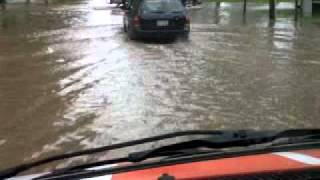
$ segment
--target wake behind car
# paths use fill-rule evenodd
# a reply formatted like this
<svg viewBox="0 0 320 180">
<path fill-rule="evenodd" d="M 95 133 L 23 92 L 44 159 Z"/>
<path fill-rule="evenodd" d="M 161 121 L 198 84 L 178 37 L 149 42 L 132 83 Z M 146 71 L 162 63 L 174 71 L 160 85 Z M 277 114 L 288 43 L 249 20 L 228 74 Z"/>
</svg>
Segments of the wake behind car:
<svg viewBox="0 0 320 180">
<path fill-rule="evenodd" d="M 133 0 L 126 9 L 126 12 L 124 16 L 123 25 L 124 31 L 127 32 L 130 39 L 137 39 L 143 37 L 174 37 L 178 35 L 188 36 L 190 31 L 190 20 L 188 16 L 185 8 L 180 0 Z"/>
</svg>

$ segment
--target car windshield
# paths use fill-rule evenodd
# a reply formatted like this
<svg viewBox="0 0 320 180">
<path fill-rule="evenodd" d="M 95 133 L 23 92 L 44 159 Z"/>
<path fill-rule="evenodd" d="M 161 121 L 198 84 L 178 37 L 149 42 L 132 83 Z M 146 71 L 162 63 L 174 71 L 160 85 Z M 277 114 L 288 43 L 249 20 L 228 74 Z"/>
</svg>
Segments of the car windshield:
<svg viewBox="0 0 320 180">
<path fill-rule="evenodd" d="M 141 8 L 143 12 L 156 12 L 154 13 L 161 12 L 180 12 L 184 10 L 183 6 L 180 0 L 145 0 L 142 2 L 142 6 Z"/>
<path fill-rule="evenodd" d="M 174 132 L 190 130 L 282 130 L 302 128 L 320 128 L 320 0 L 0 0 L 0 171 L 27 162 L 32 162 L 54 155 L 119 143 Z M 29 171 L 35 173 L 55 168 L 123 156 L 131 152 L 147 150 L 182 140 L 191 140 L 187 137 L 183 137 L 146 144 L 140 147 L 130 147 L 100 154 L 67 160 L 63 160 Z"/>
</svg>

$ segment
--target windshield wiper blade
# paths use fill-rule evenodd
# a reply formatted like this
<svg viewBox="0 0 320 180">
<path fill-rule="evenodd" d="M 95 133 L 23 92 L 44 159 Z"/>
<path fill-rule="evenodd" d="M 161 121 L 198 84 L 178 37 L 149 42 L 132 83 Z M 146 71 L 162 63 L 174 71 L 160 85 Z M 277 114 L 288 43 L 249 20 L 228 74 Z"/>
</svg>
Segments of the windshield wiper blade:
<svg viewBox="0 0 320 180">
<path fill-rule="evenodd" d="M 255 131 L 249 131 L 240 131 L 236 134 L 226 133 L 220 136 L 214 138 L 208 138 L 192 140 L 188 141 L 165 146 L 151 150 L 144 151 L 132 153 L 128 155 L 130 162 L 139 162 L 153 157 L 164 156 L 172 155 L 182 150 L 190 149 L 203 148 L 218 149 L 236 147 L 243 147 L 268 143 L 277 140 L 282 140 L 276 143 L 271 143 L 270 146 L 290 144 L 306 142 L 311 142 L 315 140 L 320 141 L 320 130 L 289 130 L 281 132 L 267 131 L 261 131 L 263 132 Z"/>
<path fill-rule="evenodd" d="M 142 161 L 151 157 L 168 156 L 173 155 L 182 150 L 201 147 L 214 148 L 223 148 L 241 146 L 246 146 L 271 142 L 276 139 L 298 137 L 310 135 L 320 135 L 320 129 L 302 129 L 302 130 L 272 131 L 255 131 L 249 130 L 227 131 L 189 131 L 167 134 L 123 143 L 92 149 L 72 153 L 56 156 L 32 163 L 27 164 L 1 172 L 0 173 L 0 178 L 6 178 L 14 176 L 21 172 L 32 168 L 33 167 L 54 161 L 72 157 L 110 150 L 156 141 L 180 136 L 197 135 L 215 135 L 214 138 L 204 139 L 198 139 L 166 146 L 147 151 L 135 153 L 132 153 L 127 157 L 116 160 L 109 160 L 93 163 L 73 167 L 56 171 L 62 173 L 72 170 L 91 167 L 99 165 L 123 162 L 135 162 Z M 50 176 L 53 174 L 48 174 L 46 176 Z"/>
<path fill-rule="evenodd" d="M 271 147 L 260 147 L 262 146 L 248 148 L 240 150 L 229 150 L 204 154 L 199 154 L 201 155 L 196 154 L 192 156 L 188 156 L 177 158 L 170 158 L 161 160 L 135 164 L 131 164 L 123 166 L 106 167 L 97 169 L 83 170 L 64 172 L 59 174 L 44 176 L 37 177 L 31 180 L 55 180 L 78 179 L 89 178 L 96 177 L 113 174 L 122 173 L 159 167 L 166 166 L 181 164 L 203 161 L 214 160 L 226 158 L 230 158 L 244 156 L 277 152 L 309 149 L 320 148 L 320 142 L 314 142 L 310 143 L 307 143 L 295 145 L 296 144 L 290 145 L 286 145 Z"/>
<path fill-rule="evenodd" d="M 320 130 L 289 130 L 281 132 L 269 131 L 255 131 L 246 130 L 242 131 L 227 131 L 220 135 L 212 138 L 197 139 L 164 146 L 150 150 L 132 153 L 130 153 L 126 158 L 119 158 L 124 161 L 119 161 L 119 159 L 111 160 L 107 160 L 75 166 L 55 171 L 51 174 L 43 175 L 39 179 L 45 178 L 44 179 L 61 175 L 65 174 L 73 173 L 74 170 L 78 170 L 89 171 L 85 169 L 93 167 L 115 163 L 126 162 L 140 162 L 150 158 L 160 158 L 158 157 L 176 158 L 198 154 L 202 154 L 216 152 L 223 152 L 220 148 L 225 148 L 245 146 L 255 145 L 268 143 L 278 139 L 285 138 L 289 138 L 291 143 L 295 142 L 291 139 L 299 138 L 299 142 L 304 142 L 301 140 L 308 140 L 311 138 L 319 140 Z M 203 148 L 202 147 L 209 148 L 212 150 L 200 150 L 196 148 Z"/>
<path fill-rule="evenodd" d="M 191 130 L 187 131 L 184 131 L 171 133 L 140 139 L 121 143 L 115 144 L 108 146 L 106 146 L 79 151 L 68 153 L 63 154 L 50 157 L 40 160 L 29 163 L 22 164 L 5 170 L 0 171 L 0 179 L 3 179 L 12 177 L 17 175 L 22 172 L 26 171 L 32 168 L 49 163 L 60 160 L 67 159 L 71 158 L 85 155 L 89 155 L 102 152 L 107 151 L 118 149 L 131 146 L 153 142 L 173 138 L 184 136 L 201 135 L 219 135 L 224 133 L 224 131 L 204 130 Z"/>
<path fill-rule="evenodd" d="M 228 148 L 224 150 L 205 150 L 199 151 L 194 149 L 181 151 L 172 151 L 168 150 L 160 151 L 165 147 L 169 148 L 174 146 L 183 144 L 184 142 L 162 147 L 149 151 L 141 152 L 139 161 L 142 161 L 142 155 L 145 158 L 149 158 L 166 156 L 166 158 L 157 159 L 152 161 L 148 161 L 141 163 L 135 163 L 126 165 L 122 165 L 114 167 L 107 167 L 95 169 L 90 167 L 95 167 L 109 164 L 110 160 L 107 160 L 73 167 L 65 169 L 65 172 L 62 168 L 58 171 L 35 178 L 35 180 L 55 180 L 66 179 L 87 178 L 111 174 L 115 174 L 123 172 L 129 172 L 135 170 L 142 170 L 142 169 L 159 167 L 167 165 L 172 165 L 205 160 L 211 160 L 232 157 L 237 157 L 247 155 L 276 152 L 288 151 L 305 149 L 316 148 L 320 148 L 320 130 L 310 130 L 309 134 L 303 130 L 286 131 L 276 134 L 269 139 L 288 138 L 299 139 L 297 143 L 292 143 L 295 141 L 289 141 L 289 144 L 272 144 L 256 146 L 249 146 L 245 148 L 236 149 L 232 148 Z M 136 156 L 133 160 L 131 156 L 135 156 L 138 154 L 132 154 L 127 157 L 125 162 L 136 161 Z M 199 147 L 208 147 L 200 143 Z M 304 142 L 301 140 L 303 139 L 307 140 Z M 318 134 L 310 135 L 313 133 L 317 133 Z M 313 141 L 309 141 L 310 137 Z M 255 142 L 263 142 L 258 140 Z M 188 145 L 191 141 L 187 141 Z M 299 138 L 302 136 L 306 138 Z M 195 148 L 195 145 L 191 146 Z M 221 146 L 225 148 L 225 145 Z"/>
</svg>

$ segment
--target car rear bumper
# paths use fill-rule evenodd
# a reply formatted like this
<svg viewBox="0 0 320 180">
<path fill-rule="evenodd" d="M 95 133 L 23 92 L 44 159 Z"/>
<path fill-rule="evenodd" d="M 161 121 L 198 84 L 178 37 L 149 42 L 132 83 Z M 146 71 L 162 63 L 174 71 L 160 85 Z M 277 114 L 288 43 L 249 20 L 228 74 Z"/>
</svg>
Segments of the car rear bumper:
<svg viewBox="0 0 320 180">
<path fill-rule="evenodd" d="M 139 28 L 135 29 L 135 31 L 139 37 L 170 37 L 180 35 L 185 35 L 189 33 L 189 28 L 174 30 L 143 30 Z"/>
</svg>

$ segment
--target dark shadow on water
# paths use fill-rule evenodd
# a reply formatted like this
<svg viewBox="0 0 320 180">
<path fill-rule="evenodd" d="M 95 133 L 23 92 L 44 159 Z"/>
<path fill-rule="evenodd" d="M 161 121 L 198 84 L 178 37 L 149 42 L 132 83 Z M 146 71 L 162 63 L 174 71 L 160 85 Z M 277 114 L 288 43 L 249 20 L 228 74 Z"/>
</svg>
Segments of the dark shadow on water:
<svg viewBox="0 0 320 180">
<path fill-rule="evenodd" d="M 8 23 L 6 19 L 5 19 L 1 21 L 1 28 L 3 29 L 7 29 L 8 27 Z"/>
<path fill-rule="evenodd" d="M 244 15 L 243 13 L 242 20 L 243 25 L 247 25 L 247 17 L 245 13 Z"/>
<path fill-rule="evenodd" d="M 5 9 L 6 11 L 6 0 L 0 0 L 0 7 L 1 5 L 0 10 L 4 11 Z"/>
<path fill-rule="evenodd" d="M 269 19 L 268 26 L 273 29 L 275 25 L 275 20 Z"/>
</svg>

